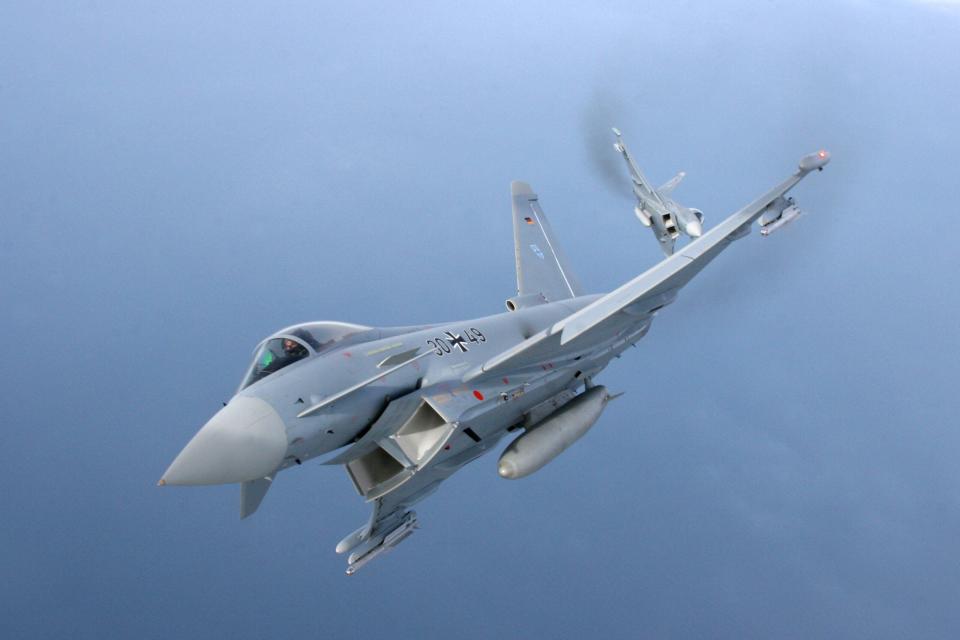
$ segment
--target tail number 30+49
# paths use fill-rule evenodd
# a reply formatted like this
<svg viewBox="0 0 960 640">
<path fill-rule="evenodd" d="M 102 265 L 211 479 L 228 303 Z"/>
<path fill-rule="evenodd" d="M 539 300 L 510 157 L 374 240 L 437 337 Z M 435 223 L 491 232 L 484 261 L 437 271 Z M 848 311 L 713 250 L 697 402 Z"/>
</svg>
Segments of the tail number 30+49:
<svg viewBox="0 0 960 640">
<path fill-rule="evenodd" d="M 471 327 L 458 334 L 447 331 L 444 335 L 426 340 L 426 344 L 433 349 L 438 356 L 442 356 L 459 350 L 459 352 L 468 352 L 471 345 L 477 345 L 486 342 L 486 337 L 479 329 Z"/>
</svg>

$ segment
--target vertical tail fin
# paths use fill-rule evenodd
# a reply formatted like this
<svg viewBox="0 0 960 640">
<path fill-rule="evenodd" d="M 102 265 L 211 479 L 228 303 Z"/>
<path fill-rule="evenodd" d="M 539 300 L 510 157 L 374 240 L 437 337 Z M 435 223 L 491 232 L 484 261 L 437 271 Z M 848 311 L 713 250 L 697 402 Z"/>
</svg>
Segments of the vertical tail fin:
<svg viewBox="0 0 960 640">
<path fill-rule="evenodd" d="M 549 302 L 583 295 L 582 288 L 569 266 L 534 192 L 527 183 L 516 181 L 511 184 L 518 296 L 540 294 Z"/>
</svg>

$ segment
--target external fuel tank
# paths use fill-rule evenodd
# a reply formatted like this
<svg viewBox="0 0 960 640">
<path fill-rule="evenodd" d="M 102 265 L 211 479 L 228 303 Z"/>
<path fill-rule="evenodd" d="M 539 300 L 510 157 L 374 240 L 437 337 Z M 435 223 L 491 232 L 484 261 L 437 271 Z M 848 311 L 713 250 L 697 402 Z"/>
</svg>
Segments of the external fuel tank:
<svg viewBox="0 0 960 640">
<path fill-rule="evenodd" d="M 582 436 L 593 426 L 603 411 L 610 397 L 604 386 L 594 386 L 581 394 L 517 438 L 505 449 L 498 462 L 498 472 L 501 477 L 508 479 L 516 479 L 524 477 L 538 470 L 551 461 Z"/>
</svg>

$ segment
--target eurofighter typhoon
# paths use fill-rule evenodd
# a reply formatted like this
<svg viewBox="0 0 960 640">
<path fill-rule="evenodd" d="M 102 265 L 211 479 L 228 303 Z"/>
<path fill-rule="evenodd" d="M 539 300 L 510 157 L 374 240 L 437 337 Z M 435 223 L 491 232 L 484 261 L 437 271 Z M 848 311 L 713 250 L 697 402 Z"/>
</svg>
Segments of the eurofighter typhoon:
<svg viewBox="0 0 960 640">
<path fill-rule="evenodd" d="M 631 180 L 633 191 L 638 203 L 634 209 L 635 214 L 642 224 L 652 230 L 665 255 L 669 256 L 673 254 L 676 240 L 681 233 L 696 239 L 702 235 L 703 214 L 700 210 L 682 206 L 672 199 L 671 194 L 685 176 L 685 172 L 681 172 L 659 187 L 655 188 L 651 185 L 635 162 L 622 139 L 622 134 L 618 129 L 612 128 L 616 138 L 614 148 L 624 157 Z"/>
<path fill-rule="evenodd" d="M 373 506 L 370 520 L 336 545 L 336 553 L 347 553 L 347 575 L 399 544 L 417 529 L 417 515 L 410 508 L 437 489 L 448 476 L 495 447 L 508 433 L 512 440 L 499 457 L 497 471 L 502 478 L 517 479 L 538 471 L 582 436 L 596 423 L 612 396 L 594 380 L 610 361 L 645 336 L 655 315 L 676 299 L 680 289 L 735 240 L 747 235 L 756 221 L 765 236 L 795 218 L 800 210 L 784 195 L 812 170 L 822 170 L 831 157 L 824 150 L 804 157 L 792 175 L 711 229 L 699 234 L 653 267 L 608 294 L 585 294 L 562 252 L 534 191 L 523 181 L 511 184 L 517 283 L 516 295 L 507 299 L 505 313 L 444 324 L 379 328 L 341 322 L 313 322 L 284 328 L 257 345 L 252 363 L 234 397 L 199 430 L 163 474 L 159 485 L 240 484 L 240 518 L 255 513 L 278 473 L 323 455 L 322 464 L 343 466 L 359 494 Z"/>
</svg>

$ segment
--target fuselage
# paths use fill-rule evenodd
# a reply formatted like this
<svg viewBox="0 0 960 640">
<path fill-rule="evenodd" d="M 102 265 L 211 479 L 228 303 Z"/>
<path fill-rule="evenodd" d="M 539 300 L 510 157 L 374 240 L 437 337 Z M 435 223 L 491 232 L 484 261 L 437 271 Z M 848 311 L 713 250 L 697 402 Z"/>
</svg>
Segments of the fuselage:
<svg viewBox="0 0 960 640">
<path fill-rule="evenodd" d="M 242 391 L 237 395 L 254 395 L 268 401 L 283 419 L 291 442 L 286 466 L 295 459 L 306 460 L 335 450 L 353 441 L 376 418 L 386 401 L 418 388 L 434 388 L 440 392 L 460 391 L 481 402 L 459 382 L 466 372 L 493 356 L 588 304 L 595 295 L 485 317 L 424 327 L 379 329 L 382 337 L 356 344 L 348 344 L 291 366 Z M 296 418 L 305 406 L 318 401 L 376 373 L 380 362 L 393 353 L 399 353 L 415 348 L 432 351 L 433 355 L 402 368 L 314 416 Z M 527 377 L 526 372 L 515 372 L 514 377 Z"/>
<path fill-rule="evenodd" d="M 696 238 L 703 234 L 701 217 L 697 215 L 696 210 L 690 209 L 679 204 L 671 198 L 658 194 L 659 201 L 650 197 L 635 186 L 634 191 L 638 201 L 638 215 L 643 223 L 653 227 L 654 232 L 659 241 L 674 240 L 682 233 L 692 238 Z"/>
<path fill-rule="evenodd" d="M 527 365 L 474 379 L 468 385 L 461 382 L 467 372 L 577 311 L 600 296 L 589 295 L 474 319 L 428 326 L 371 329 L 317 354 L 310 348 L 310 355 L 239 390 L 228 405 L 207 424 L 174 462 L 164 476 L 164 484 L 211 484 L 224 482 L 243 482 L 268 475 L 356 442 L 383 411 L 388 402 L 415 390 L 449 408 L 451 419 L 468 424 L 484 446 L 475 454 L 478 455 L 508 430 L 529 419 L 531 409 L 582 384 L 608 364 L 609 360 L 644 335 L 649 325 L 649 319 L 625 316 L 588 342 L 573 342 Z M 282 424 L 282 456 L 280 451 L 279 426 L 267 434 L 253 433 L 250 445 L 273 451 L 271 459 L 257 458 L 257 464 L 243 470 L 231 461 L 209 460 L 212 455 L 240 456 L 239 450 L 207 444 L 204 451 L 189 451 L 211 425 L 224 430 L 222 414 L 230 414 L 230 420 L 243 422 L 239 406 L 268 406 L 276 417 L 260 420 Z M 431 353 L 354 392 L 313 415 L 298 417 L 306 408 L 382 371 L 382 363 L 392 355 L 417 350 Z M 205 477 L 200 467 L 230 470 Z"/>
</svg>

